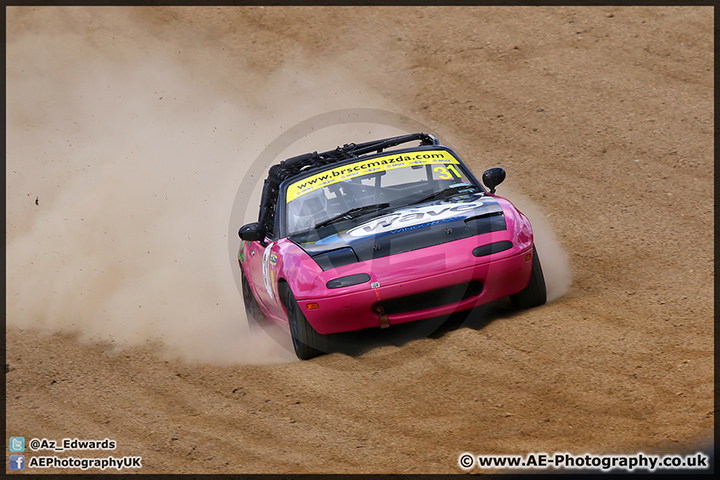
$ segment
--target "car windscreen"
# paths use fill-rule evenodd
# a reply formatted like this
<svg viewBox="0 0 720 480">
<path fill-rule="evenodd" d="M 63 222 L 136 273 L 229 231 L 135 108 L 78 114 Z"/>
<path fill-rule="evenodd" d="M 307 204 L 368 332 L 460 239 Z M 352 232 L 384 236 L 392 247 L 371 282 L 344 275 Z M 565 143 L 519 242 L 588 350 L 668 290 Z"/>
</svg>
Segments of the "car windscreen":
<svg viewBox="0 0 720 480">
<path fill-rule="evenodd" d="M 446 150 L 424 150 L 387 155 L 364 160 L 325 170 L 292 183 L 287 187 L 285 224 L 287 236 L 335 223 L 344 223 L 343 227 L 350 228 L 353 223 L 386 213 L 394 208 L 436 199 L 448 192 L 475 192 L 480 191 L 461 169 L 459 161 Z"/>
</svg>

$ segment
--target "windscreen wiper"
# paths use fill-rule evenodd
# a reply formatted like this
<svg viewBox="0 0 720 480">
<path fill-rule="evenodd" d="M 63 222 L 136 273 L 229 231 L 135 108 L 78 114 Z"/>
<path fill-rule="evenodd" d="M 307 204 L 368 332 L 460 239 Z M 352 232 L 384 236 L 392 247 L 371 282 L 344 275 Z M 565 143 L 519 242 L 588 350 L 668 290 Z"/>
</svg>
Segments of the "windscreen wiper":
<svg viewBox="0 0 720 480">
<path fill-rule="evenodd" d="M 452 194 L 459 193 L 463 190 L 467 190 L 467 192 L 462 192 L 463 193 L 469 193 L 474 190 L 476 190 L 476 186 L 469 184 L 460 184 L 458 185 L 453 185 L 438 191 L 418 201 L 412 202 L 412 204 L 417 204 L 425 202 L 431 200 L 441 198 L 448 196 Z"/>
<path fill-rule="evenodd" d="M 389 207 L 390 203 L 380 203 L 353 208 L 341 214 L 321 222 L 314 226 L 315 229 L 345 220 L 349 220 L 363 215 L 369 213 L 381 210 Z"/>
</svg>

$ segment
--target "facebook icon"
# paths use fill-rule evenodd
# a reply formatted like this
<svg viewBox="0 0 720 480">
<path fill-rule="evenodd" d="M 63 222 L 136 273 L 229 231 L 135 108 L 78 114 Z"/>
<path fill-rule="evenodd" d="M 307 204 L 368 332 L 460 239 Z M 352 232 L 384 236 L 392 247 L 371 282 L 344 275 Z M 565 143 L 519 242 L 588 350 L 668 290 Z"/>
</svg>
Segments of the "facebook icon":
<svg viewBox="0 0 720 480">
<path fill-rule="evenodd" d="M 11 470 L 23 470 L 24 468 L 24 455 L 10 455 L 10 465 L 9 465 Z"/>
</svg>

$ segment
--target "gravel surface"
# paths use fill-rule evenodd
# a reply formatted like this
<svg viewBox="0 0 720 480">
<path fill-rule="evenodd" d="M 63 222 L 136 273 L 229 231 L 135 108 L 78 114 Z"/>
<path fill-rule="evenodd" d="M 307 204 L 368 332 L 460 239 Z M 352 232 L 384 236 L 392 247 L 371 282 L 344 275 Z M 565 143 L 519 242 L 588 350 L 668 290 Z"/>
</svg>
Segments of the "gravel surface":
<svg viewBox="0 0 720 480">
<path fill-rule="evenodd" d="M 7 11 L 7 283 L 6 424 L 8 437 L 114 439 L 118 445 L 112 456 L 143 456 L 141 473 L 459 473 L 459 454 L 596 453 L 694 453 L 710 439 L 714 423 L 713 264 L 713 7 L 602 7 L 9 7 Z M 502 301 L 435 335 L 382 343 L 353 355 L 336 353 L 301 363 L 268 338 L 249 337 L 227 253 L 229 208 L 250 163 L 269 142 L 300 121 L 337 108 L 376 108 L 414 118 L 452 145 L 477 173 L 501 165 L 509 174 L 497 193 L 511 199 L 545 233 L 538 250 L 559 297 L 540 308 L 515 313 Z M 377 127 L 360 124 L 348 127 L 345 141 L 372 139 Z M 74 452 L 57 456 L 102 457 L 109 452 Z M 247 193 L 248 210 L 254 215 L 259 195 Z M 339 144 L 332 138 L 308 150 L 327 150 Z"/>
</svg>

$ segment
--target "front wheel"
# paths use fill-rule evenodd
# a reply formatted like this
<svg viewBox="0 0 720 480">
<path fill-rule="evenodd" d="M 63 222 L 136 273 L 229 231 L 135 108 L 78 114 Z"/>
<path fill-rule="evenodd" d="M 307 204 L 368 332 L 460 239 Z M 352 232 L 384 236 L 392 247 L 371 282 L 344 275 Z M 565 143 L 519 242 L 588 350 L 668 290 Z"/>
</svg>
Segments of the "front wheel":
<svg viewBox="0 0 720 480">
<path fill-rule="evenodd" d="M 529 283 L 526 288 L 519 292 L 510 296 L 512 303 L 515 308 L 522 309 L 531 308 L 545 304 L 547 299 L 546 286 L 541 264 L 534 245 L 533 250 L 532 269 Z"/>
<path fill-rule="evenodd" d="M 293 346 L 297 357 L 302 360 L 307 360 L 328 353 L 329 342 L 327 337 L 316 332 L 307 320 L 288 285 L 284 289 L 284 302 L 286 307 Z"/>
</svg>

